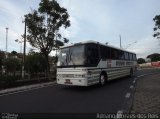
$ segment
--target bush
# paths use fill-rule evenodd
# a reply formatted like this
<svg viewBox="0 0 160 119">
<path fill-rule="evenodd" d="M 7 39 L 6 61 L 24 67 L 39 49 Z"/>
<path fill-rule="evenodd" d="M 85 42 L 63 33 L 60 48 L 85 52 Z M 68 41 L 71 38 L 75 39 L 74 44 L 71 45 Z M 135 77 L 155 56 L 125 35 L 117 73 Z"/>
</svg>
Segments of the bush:
<svg viewBox="0 0 160 119">
<path fill-rule="evenodd" d="M 0 75 L 2 71 L 2 59 L 0 59 Z"/>
<path fill-rule="evenodd" d="M 15 74 L 15 73 L 18 69 L 19 71 L 21 67 L 21 63 L 18 59 L 14 58 L 8 58 L 4 60 L 4 65 L 7 73 L 9 73 L 9 72 L 13 74 L 14 76 Z"/>
<path fill-rule="evenodd" d="M 2 59 L 0 59 L 0 69 L 2 66 Z"/>
<path fill-rule="evenodd" d="M 47 64 L 45 59 L 41 54 L 37 53 L 35 53 L 28 55 L 26 58 L 25 67 L 28 72 L 32 74 L 36 74 L 40 72 L 45 72 L 46 68 L 46 64 Z"/>
<path fill-rule="evenodd" d="M 0 76 L 0 88 L 5 88 L 10 87 L 15 85 L 16 81 L 17 80 L 21 78 L 18 76 Z"/>
</svg>

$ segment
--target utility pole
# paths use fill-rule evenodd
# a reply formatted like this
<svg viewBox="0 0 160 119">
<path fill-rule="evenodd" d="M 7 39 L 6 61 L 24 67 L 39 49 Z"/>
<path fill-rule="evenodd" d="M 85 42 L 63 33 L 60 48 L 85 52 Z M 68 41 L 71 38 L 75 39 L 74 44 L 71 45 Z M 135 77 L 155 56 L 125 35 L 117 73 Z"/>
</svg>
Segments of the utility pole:
<svg viewBox="0 0 160 119">
<path fill-rule="evenodd" d="M 8 58 L 7 52 L 8 50 L 8 29 L 10 28 L 6 27 L 6 58 Z"/>
<path fill-rule="evenodd" d="M 25 61 L 26 47 L 26 18 L 24 21 L 25 25 L 24 30 L 24 43 L 23 56 L 23 60 L 22 73 L 22 77 L 24 80 L 25 73 L 24 68 L 25 70 Z"/>
<path fill-rule="evenodd" d="M 120 41 L 120 49 L 122 49 L 121 42 L 121 35 L 119 35 Z"/>
<path fill-rule="evenodd" d="M 56 58 L 57 56 L 57 35 L 58 31 L 56 31 Z"/>
</svg>

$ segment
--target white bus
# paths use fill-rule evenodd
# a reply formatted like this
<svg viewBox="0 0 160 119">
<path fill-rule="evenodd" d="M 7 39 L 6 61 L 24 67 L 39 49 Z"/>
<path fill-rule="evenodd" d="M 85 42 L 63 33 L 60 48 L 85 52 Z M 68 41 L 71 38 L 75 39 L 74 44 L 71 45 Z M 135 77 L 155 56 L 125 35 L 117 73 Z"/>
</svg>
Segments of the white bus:
<svg viewBox="0 0 160 119">
<path fill-rule="evenodd" d="M 85 42 L 77 43 L 66 46 L 61 47 L 57 64 L 57 83 L 60 84 L 66 85 L 85 86 L 89 86 L 94 84 L 98 84 L 98 83 L 103 86 L 107 81 L 129 75 L 129 76 L 133 76 L 136 70 L 137 62 L 136 54 L 132 52 L 130 52 L 104 44 L 99 43 L 99 42 L 92 41 L 89 41 Z"/>
</svg>

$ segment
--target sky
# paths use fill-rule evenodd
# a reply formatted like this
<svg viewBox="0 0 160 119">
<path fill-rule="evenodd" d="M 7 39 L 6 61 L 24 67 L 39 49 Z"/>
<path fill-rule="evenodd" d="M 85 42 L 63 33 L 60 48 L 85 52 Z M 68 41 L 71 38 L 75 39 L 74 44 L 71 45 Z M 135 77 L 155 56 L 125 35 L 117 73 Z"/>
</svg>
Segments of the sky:
<svg viewBox="0 0 160 119">
<path fill-rule="evenodd" d="M 120 37 L 121 35 L 122 48 L 136 53 L 138 58 L 143 57 L 141 58 L 146 58 L 149 54 L 156 53 L 160 53 L 160 41 L 153 37 L 153 33 L 154 23 L 153 19 L 156 15 L 160 14 L 160 0 L 57 0 L 61 6 L 65 7 L 68 11 L 69 15 L 70 15 L 71 27 L 65 29 L 61 29 L 63 36 L 68 38 L 71 41 L 68 43 L 75 43 L 83 41 L 92 40 L 104 43 L 108 42 L 108 44 L 116 47 L 120 47 Z M 24 34 L 24 23 L 22 23 L 25 14 L 29 13 L 33 9 L 37 9 L 39 4 L 40 0 L 0 0 L 0 49 L 5 51 L 6 47 L 6 27 L 10 28 L 8 29 L 8 51 L 10 52 L 14 50 L 21 53 L 21 44 L 14 41 L 17 39 L 21 40 L 21 35 Z M 27 42 L 27 53 L 32 47 Z M 50 55 L 54 55 L 53 51 Z"/>
</svg>

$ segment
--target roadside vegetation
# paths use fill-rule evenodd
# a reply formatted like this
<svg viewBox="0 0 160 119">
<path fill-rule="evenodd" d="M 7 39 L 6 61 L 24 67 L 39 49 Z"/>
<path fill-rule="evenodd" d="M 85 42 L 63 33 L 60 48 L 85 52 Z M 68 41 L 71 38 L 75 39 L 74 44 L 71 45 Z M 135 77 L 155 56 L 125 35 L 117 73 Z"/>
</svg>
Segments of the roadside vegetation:
<svg viewBox="0 0 160 119">
<path fill-rule="evenodd" d="M 25 58 L 25 62 L 23 65 L 23 55 L 22 53 L 18 53 L 15 51 L 10 52 L 12 53 L 7 53 L 7 54 L 3 51 L 0 52 L 0 89 L 12 86 L 17 85 L 18 82 L 27 82 L 31 81 L 33 82 L 37 81 L 37 82 L 54 80 L 56 76 L 56 69 L 57 55 L 51 57 L 49 54 L 53 51 L 58 50 L 60 46 L 62 46 L 70 41 L 66 38 L 64 38 L 62 34 L 59 30 L 61 29 L 65 29 L 71 25 L 69 19 L 69 15 L 66 8 L 60 6 L 58 2 L 55 0 L 41 0 L 38 9 L 32 9 L 29 14 L 24 15 L 26 28 L 27 28 L 27 37 L 26 35 L 22 35 L 23 38 L 35 49 L 40 52 L 34 52 L 32 51 L 27 54 Z M 22 66 L 24 65 L 25 74 L 23 80 L 22 77 Z"/>
<path fill-rule="evenodd" d="M 47 67 L 46 65 L 46 61 L 44 57 L 41 53 L 33 52 L 29 52 L 27 56 L 26 55 L 25 68 L 25 75 L 23 79 L 22 78 L 22 58 L 21 54 L 19 57 L 19 53 L 13 55 L 12 53 L 8 53 L 8 58 L 5 57 L 5 54 L 4 57 L 0 57 L 0 89 L 14 86 L 23 84 L 24 85 L 29 83 L 44 82 L 49 81 L 46 75 L 46 71 Z M 58 58 L 49 56 L 49 62 L 51 69 L 51 74 L 50 76 L 51 80 L 55 80 L 56 72 L 56 63 L 57 59 Z"/>
</svg>

